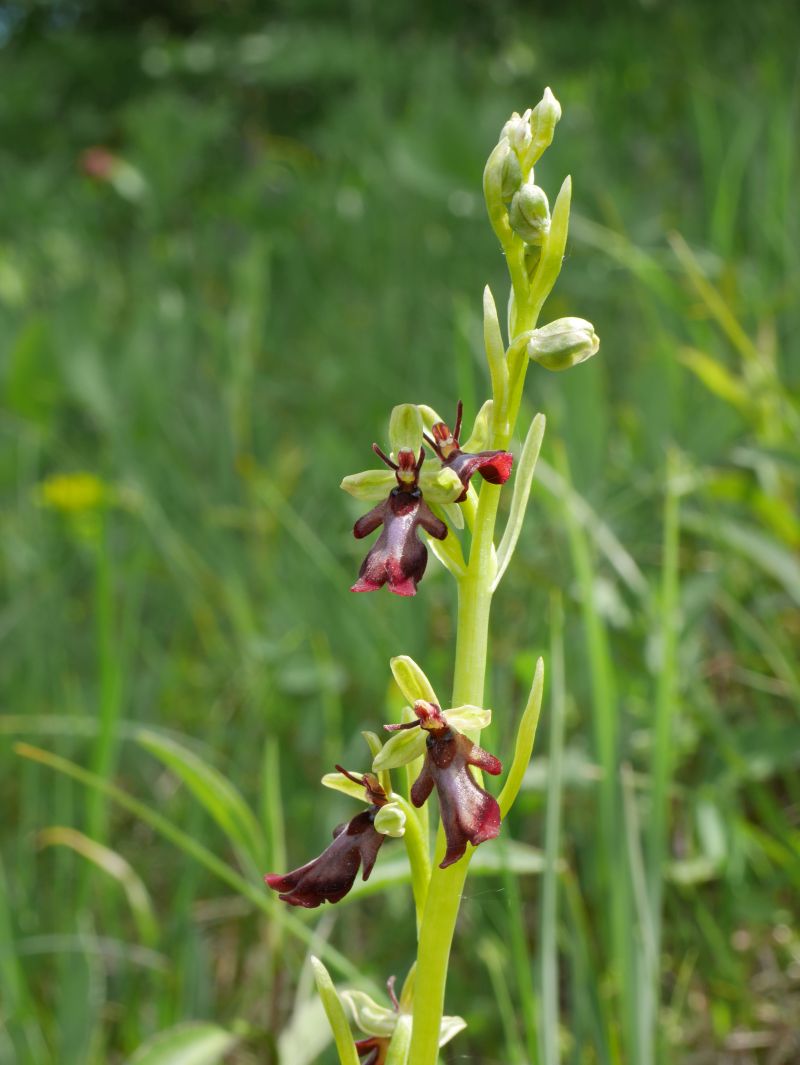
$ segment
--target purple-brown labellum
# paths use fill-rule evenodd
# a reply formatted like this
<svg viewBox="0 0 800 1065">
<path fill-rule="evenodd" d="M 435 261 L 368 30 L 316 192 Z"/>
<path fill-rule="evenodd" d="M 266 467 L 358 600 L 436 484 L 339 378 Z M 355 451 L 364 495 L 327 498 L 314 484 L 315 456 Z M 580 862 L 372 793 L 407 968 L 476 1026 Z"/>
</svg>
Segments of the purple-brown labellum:
<svg viewBox="0 0 800 1065">
<path fill-rule="evenodd" d="M 455 428 L 452 434 L 445 422 L 437 422 L 431 427 L 432 436 L 425 435 L 425 440 L 433 449 L 443 465 L 453 470 L 462 482 L 465 490 L 455 502 L 461 502 L 466 499 L 468 486 L 473 475 L 478 471 L 487 482 L 494 484 L 504 484 L 510 476 L 513 460 L 511 453 L 504 451 L 486 451 L 474 454 L 462 451 L 459 444 L 463 410 L 463 404 L 459 400 Z"/>
<path fill-rule="evenodd" d="M 350 591 L 361 592 L 376 591 L 386 583 L 392 593 L 403 596 L 415 596 L 417 584 L 422 578 L 427 564 L 427 549 L 416 533 L 419 526 L 435 538 L 442 540 L 447 536 L 447 526 L 435 516 L 424 501 L 418 485 L 419 472 L 425 456 L 422 448 L 417 458 L 409 448 L 398 451 L 398 463 L 392 462 L 375 444 L 372 449 L 395 472 L 397 483 L 385 501 L 380 503 L 356 522 L 353 531 L 355 538 L 361 539 L 382 525 L 382 532 L 362 563 L 357 581 Z"/>
<path fill-rule="evenodd" d="M 337 765 L 336 769 L 350 779 L 364 786 L 370 808 L 334 829 L 332 842 L 320 856 L 305 865 L 285 875 L 267 874 L 264 879 L 269 887 L 280 892 L 279 898 L 290 905 L 314 908 L 325 902 L 337 902 L 350 891 L 360 867 L 363 880 L 368 880 L 385 836 L 374 829 L 374 820 L 378 810 L 388 802 L 385 791 L 372 773 L 357 778 Z"/>
<path fill-rule="evenodd" d="M 446 718 L 438 705 L 418 700 L 413 709 L 418 718 L 417 724 L 428 732 L 423 769 L 411 789 L 411 800 L 416 807 L 422 807 L 435 785 L 439 799 L 440 811 L 448 847 L 440 867 L 445 868 L 459 860 L 465 852 L 467 842 L 475 846 L 497 836 L 500 830 L 501 812 L 496 799 L 477 784 L 469 768 L 474 766 L 496 776 L 502 771 L 501 762 L 457 730 L 448 726 Z M 390 731 L 412 726 L 414 722 L 399 726 L 389 726 Z"/>
<path fill-rule="evenodd" d="M 361 1065 L 384 1065 L 390 1043 L 390 1039 L 386 1037 L 371 1036 L 365 1039 L 361 1040 L 355 1042 L 355 1048 L 359 1057 L 364 1059 Z"/>
</svg>

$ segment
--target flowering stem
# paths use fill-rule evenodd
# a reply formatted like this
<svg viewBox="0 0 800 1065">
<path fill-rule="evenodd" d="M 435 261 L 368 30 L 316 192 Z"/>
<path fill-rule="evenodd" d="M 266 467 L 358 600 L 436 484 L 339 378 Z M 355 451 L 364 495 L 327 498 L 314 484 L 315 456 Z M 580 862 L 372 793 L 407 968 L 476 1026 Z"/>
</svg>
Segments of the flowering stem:
<svg viewBox="0 0 800 1065">
<path fill-rule="evenodd" d="M 436 849 L 436 863 L 430 881 L 420 935 L 415 997 L 413 1032 L 409 1059 L 416 1065 L 435 1065 L 438 1054 L 438 1042 L 450 950 L 463 887 L 467 875 L 471 850 L 457 863 L 444 870 L 437 867 L 445 848 L 444 834 L 440 825 Z M 458 622 L 453 694 L 453 705 L 468 703 L 483 705 L 490 611 L 494 573 L 493 556 L 494 531 L 500 494 L 500 487 L 485 483 L 481 490 L 475 522 L 470 560 L 466 575 L 459 583 Z"/>
</svg>

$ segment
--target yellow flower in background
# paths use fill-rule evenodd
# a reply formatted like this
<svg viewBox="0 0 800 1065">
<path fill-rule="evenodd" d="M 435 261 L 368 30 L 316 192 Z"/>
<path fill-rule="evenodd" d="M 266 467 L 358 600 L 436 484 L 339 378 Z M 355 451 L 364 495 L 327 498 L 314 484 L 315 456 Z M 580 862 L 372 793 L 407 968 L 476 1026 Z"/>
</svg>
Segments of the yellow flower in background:
<svg viewBox="0 0 800 1065">
<path fill-rule="evenodd" d="M 46 478 L 38 487 L 38 497 L 41 505 L 68 514 L 78 514 L 94 510 L 108 502 L 110 497 L 109 486 L 101 479 L 91 472 L 82 471 L 73 473 L 55 474 Z"/>
</svg>

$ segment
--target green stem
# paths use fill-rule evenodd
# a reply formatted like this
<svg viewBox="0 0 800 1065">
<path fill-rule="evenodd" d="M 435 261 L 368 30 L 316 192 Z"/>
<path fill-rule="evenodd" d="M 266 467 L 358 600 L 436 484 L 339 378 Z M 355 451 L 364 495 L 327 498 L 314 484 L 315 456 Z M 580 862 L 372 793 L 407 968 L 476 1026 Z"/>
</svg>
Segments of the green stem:
<svg viewBox="0 0 800 1065">
<path fill-rule="evenodd" d="M 431 876 L 420 935 L 414 1006 L 413 1031 L 409 1058 L 416 1065 L 435 1065 L 438 1055 L 438 1044 L 450 950 L 462 892 L 472 851 L 468 852 L 462 860 L 442 871 L 436 864 Z M 500 489 L 484 483 L 480 495 L 467 574 L 459 583 L 458 629 L 452 705 L 466 703 L 481 705 L 483 701 L 493 574 L 490 566 Z M 443 830 L 440 825 L 437 839 L 436 860 L 441 860 L 445 847 Z"/>
<path fill-rule="evenodd" d="M 403 796 L 393 792 L 390 798 L 401 806 L 406 814 L 406 825 L 403 837 L 409 860 L 411 871 L 412 887 L 415 903 L 418 931 L 421 926 L 431 869 L 431 865 L 428 845 L 415 809 Z"/>
<path fill-rule="evenodd" d="M 438 865 L 445 851 L 444 832 L 440 822 L 437 838 L 435 857 L 420 931 L 412 1032 L 409 1060 L 415 1065 L 436 1065 L 448 965 L 457 915 L 472 852 L 470 847 L 463 859 L 443 871 Z M 472 527 L 472 542 L 467 569 L 458 579 L 457 635 L 452 705 L 483 705 L 492 589 L 497 565 L 494 538 L 501 487 L 483 482 Z M 509 348 L 520 334 L 534 328 L 538 313 L 556 277 L 530 283 L 524 266 L 524 243 L 512 232 L 497 184 L 499 171 L 493 164 L 502 149 L 499 145 L 490 158 L 484 176 L 484 190 L 491 223 L 502 245 L 510 273 L 515 305 Z M 505 448 L 513 435 L 528 363 L 527 354 L 520 353 L 508 363 L 508 384 L 502 396 L 494 395 L 496 410 L 492 446 Z M 480 734 L 470 736 L 477 743 Z"/>
</svg>

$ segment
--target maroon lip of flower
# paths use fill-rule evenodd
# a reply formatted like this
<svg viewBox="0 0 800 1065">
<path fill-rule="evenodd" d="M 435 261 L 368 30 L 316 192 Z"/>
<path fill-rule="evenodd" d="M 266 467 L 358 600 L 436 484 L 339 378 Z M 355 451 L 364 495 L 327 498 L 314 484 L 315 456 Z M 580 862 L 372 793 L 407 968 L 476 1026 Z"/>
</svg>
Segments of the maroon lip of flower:
<svg viewBox="0 0 800 1065">
<path fill-rule="evenodd" d="M 98 181 L 108 181 L 118 161 L 117 156 L 108 149 L 102 146 L 93 146 L 82 152 L 79 159 L 79 167 L 86 176 Z"/>
<path fill-rule="evenodd" d="M 514 457 L 507 451 L 486 451 L 475 454 L 461 451 L 459 441 L 462 422 L 463 404 L 459 400 L 455 428 L 452 433 L 445 422 L 437 422 L 431 427 L 432 437 L 425 433 L 425 440 L 434 451 L 444 466 L 453 470 L 464 485 L 464 493 L 455 501 L 460 502 L 466 499 L 468 486 L 473 475 L 478 471 L 487 482 L 494 484 L 503 484 L 509 479 Z"/>
<path fill-rule="evenodd" d="M 314 909 L 324 902 L 336 903 L 350 891 L 361 867 L 363 881 L 368 880 L 385 836 L 373 828 L 376 812 L 388 802 L 385 791 L 372 773 L 357 778 L 337 765 L 336 769 L 350 779 L 364 786 L 370 808 L 334 829 L 332 842 L 320 856 L 305 865 L 287 874 L 267 874 L 264 879 L 270 888 L 279 892 L 281 900 L 291 905 Z"/>
<path fill-rule="evenodd" d="M 447 725 L 446 718 L 437 704 L 418 701 L 413 707 L 419 721 L 384 727 L 391 731 L 419 726 L 428 732 L 423 769 L 411 789 L 411 800 L 416 807 L 422 807 L 435 785 L 438 794 L 441 816 L 447 842 L 447 851 L 439 867 L 445 868 L 459 860 L 465 852 L 467 841 L 474 846 L 498 836 L 501 823 L 501 812 L 496 799 L 477 784 L 469 768 L 474 766 L 496 776 L 502 771 L 502 764 L 497 758 L 472 742 L 468 737 Z"/>
<path fill-rule="evenodd" d="M 359 540 L 383 525 L 382 532 L 361 565 L 358 579 L 350 590 L 356 592 L 376 591 L 386 583 L 392 593 L 402 596 L 413 596 L 427 566 L 427 547 L 418 537 L 417 530 L 420 526 L 433 537 L 443 540 L 447 534 L 447 526 L 435 516 L 425 502 L 418 486 L 419 471 L 424 460 L 424 450 L 420 449 L 418 458 L 409 448 L 398 451 L 398 463 L 393 462 L 375 443 L 372 450 L 395 472 L 397 483 L 386 499 L 360 518 L 354 525 L 353 534 Z"/>
<path fill-rule="evenodd" d="M 385 1065 L 386 1058 L 390 1042 L 389 1038 L 372 1036 L 368 1038 L 355 1042 L 355 1046 L 358 1056 L 364 1059 L 361 1065 Z"/>
</svg>

